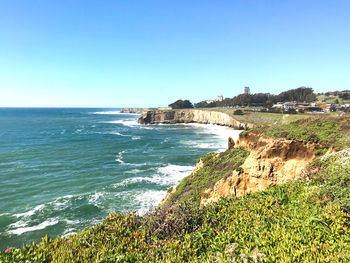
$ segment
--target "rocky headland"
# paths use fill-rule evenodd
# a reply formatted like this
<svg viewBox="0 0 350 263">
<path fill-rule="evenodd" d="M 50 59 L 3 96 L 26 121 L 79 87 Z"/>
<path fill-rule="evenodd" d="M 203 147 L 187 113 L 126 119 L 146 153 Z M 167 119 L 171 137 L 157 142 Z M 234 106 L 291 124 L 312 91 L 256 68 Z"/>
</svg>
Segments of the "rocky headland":
<svg viewBox="0 0 350 263">
<path fill-rule="evenodd" d="M 161 123 L 165 124 L 186 123 L 191 123 L 212 124 L 221 125 L 238 129 L 247 129 L 256 127 L 253 123 L 238 121 L 233 117 L 226 113 L 215 111 L 206 110 L 188 109 L 183 109 L 179 110 L 148 110 L 144 111 L 138 121 L 141 124 L 157 124 Z"/>
</svg>

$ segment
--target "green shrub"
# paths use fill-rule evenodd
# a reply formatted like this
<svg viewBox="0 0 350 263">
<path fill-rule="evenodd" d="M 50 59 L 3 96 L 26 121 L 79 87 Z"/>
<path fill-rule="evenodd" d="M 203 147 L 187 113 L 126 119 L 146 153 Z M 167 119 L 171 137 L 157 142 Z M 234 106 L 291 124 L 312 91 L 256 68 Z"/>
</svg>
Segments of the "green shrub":
<svg viewBox="0 0 350 263">
<path fill-rule="evenodd" d="M 321 156 L 325 154 L 328 150 L 327 148 L 325 148 L 321 149 L 315 150 L 315 154 L 314 152 L 315 156 Z"/>
<path fill-rule="evenodd" d="M 240 138 L 245 137 L 247 137 L 250 131 L 248 130 L 246 131 L 242 131 L 239 135 Z"/>
<path fill-rule="evenodd" d="M 243 111 L 241 110 L 236 110 L 232 113 L 235 115 L 244 115 Z"/>
</svg>

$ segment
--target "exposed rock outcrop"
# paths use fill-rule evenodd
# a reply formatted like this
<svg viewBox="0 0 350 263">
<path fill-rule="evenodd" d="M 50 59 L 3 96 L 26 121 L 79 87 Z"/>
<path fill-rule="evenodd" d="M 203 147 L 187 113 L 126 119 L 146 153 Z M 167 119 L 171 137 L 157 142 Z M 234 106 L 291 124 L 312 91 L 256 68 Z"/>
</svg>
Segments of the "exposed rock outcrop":
<svg viewBox="0 0 350 263">
<path fill-rule="evenodd" d="M 235 119 L 231 116 L 225 113 L 221 112 L 205 110 L 187 109 L 181 110 L 162 110 L 144 111 L 138 121 L 141 124 L 152 124 L 163 123 L 167 124 L 182 123 L 191 123 L 214 124 L 226 126 L 231 127 L 238 129 L 243 129 L 254 128 L 255 126 L 254 124 L 241 122 Z"/>
<path fill-rule="evenodd" d="M 230 149 L 234 148 L 235 144 L 234 139 L 231 137 L 229 137 L 228 140 L 228 149 Z"/>
<path fill-rule="evenodd" d="M 231 176 L 222 179 L 217 182 L 213 188 L 204 190 L 201 200 L 201 205 L 206 205 L 215 202 L 221 197 L 231 195 L 238 197 L 242 196 L 247 193 L 261 191 L 271 186 L 278 185 L 300 178 L 307 178 L 306 169 L 307 165 L 314 159 L 314 152 L 322 146 L 301 140 L 290 140 L 282 138 L 272 138 L 253 133 L 249 133 L 248 135 L 239 139 L 236 143 L 235 147 L 242 147 L 250 151 L 250 154 L 241 167 L 242 171 L 238 172 L 234 171 Z"/>
</svg>

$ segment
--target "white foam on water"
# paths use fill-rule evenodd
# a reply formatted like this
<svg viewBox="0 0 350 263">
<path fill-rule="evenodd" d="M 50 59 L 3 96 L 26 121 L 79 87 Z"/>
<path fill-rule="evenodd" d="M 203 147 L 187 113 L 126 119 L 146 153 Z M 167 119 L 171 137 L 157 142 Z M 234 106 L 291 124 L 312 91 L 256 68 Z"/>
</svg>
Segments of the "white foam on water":
<svg viewBox="0 0 350 263">
<path fill-rule="evenodd" d="M 10 215 L 10 213 L 0 213 L 0 216 L 3 216 Z"/>
<path fill-rule="evenodd" d="M 33 215 L 38 211 L 42 210 L 42 209 L 46 206 L 42 204 L 40 205 L 39 205 L 33 208 L 33 209 L 23 213 L 14 214 L 14 216 L 18 217 L 16 218 L 21 217 L 28 217 Z"/>
<path fill-rule="evenodd" d="M 99 112 L 93 112 L 89 114 L 93 114 L 108 115 L 115 115 L 120 114 L 120 111 L 103 111 Z"/>
<path fill-rule="evenodd" d="M 221 149 L 222 143 L 220 142 L 214 143 L 216 142 L 205 142 L 187 141 L 180 141 L 181 144 L 187 145 L 192 147 L 193 148 L 210 149 Z"/>
<path fill-rule="evenodd" d="M 165 197 L 167 191 L 151 190 L 145 192 L 140 194 L 136 194 L 134 197 L 141 207 L 137 210 L 137 214 L 142 215 L 146 213 L 150 209 L 157 206 L 161 200 Z"/>
<path fill-rule="evenodd" d="M 66 237 L 73 234 L 74 234 L 78 233 L 76 232 L 77 230 L 73 228 L 69 228 L 65 229 L 65 230 L 61 236 L 64 237 Z"/>
<path fill-rule="evenodd" d="M 126 113 L 122 112 L 124 113 L 120 112 L 120 114 L 128 115 L 137 116 L 141 116 L 141 114 L 137 113 Z"/>
<path fill-rule="evenodd" d="M 122 164 L 126 164 L 125 163 L 122 159 L 124 153 L 126 153 L 126 151 L 123 151 L 119 152 L 116 156 L 115 162 L 116 161 Z"/>
<path fill-rule="evenodd" d="M 242 130 L 238 130 L 223 126 L 212 124 L 211 124 L 210 124 L 188 123 L 190 124 L 182 124 L 180 125 L 187 126 L 198 128 L 198 133 L 201 134 L 207 134 L 214 135 L 213 142 L 186 142 L 188 141 L 183 142 L 184 144 L 191 145 L 194 147 L 201 148 L 215 149 L 216 147 L 219 151 L 223 151 L 227 149 L 227 144 L 229 136 L 230 137 L 235 141 L 239 138 L 239 134 L 243 131 Z"/>
<path fill-rule="evenodd" d="M 108 134 L 121 136 L 124 137 L 129 137 L 132 135 L 128 135 L 122 134 L 118 132 L 108 132 Z"/>
<path fill-rule="evenodd" d="M 16 222 L 9 225 L 9 228 L 15 229 L 24 227 L 28 225 L 28 221 L 20 220 Z"/>
<path fill-rule="evenodd" d="M 180 165 L 168 164 L 167 166 L 161 167 L 158 168 L 158 172 L 164 175 L 174 178 L 179 181 L 180 180 L 187 175 L 188 175 L 192 172 L 193 168 L 193 166 L 184 166 Z"/>
<path fill-rule="evenodd" d="M 140 128 L 146 130 L 157 130 L 164 129 L 164 127 L 157 127 L 162 125 L 158 124 L 154 124 L 150 125 L 148 124 L 146 125 L 141 125 Z"/>
<path fill-rule="evenodd" d="M 129 184 L 145 181 L 147 181 L 148 178 L 144 177 L 136 177 L 134 178 L 130 178 L 126 179 L 121 182 L 113 184 L 112 186 L 113 188 L 117 188 L 123 186 L 125 186 Z"/>
<path fill-rule="evenodd" d="M 141 139 L 141 136 L 134 136 L 133 135 L 132 140 L 137 140 Z"/>
<path fill-rule="evenodd" d="M 31 232 L 33 231 L 40 230 L 44 229 L 49 226 L 55 225 L 60 221 L 56 219 L 50 219 L 48 220 L 43 222 L 35 226 L 23 227 L 21 227 L 7 231 L 10 234 L 20 235 L 27 232 Z"/>
<path fill-rule="evenodd" d="M 137 123 L 137 119 L 133 119 L 131 120 L 118 120 L 105 122 L 105 123 L 116 124 L 122 124 L 122 125 L 131 127 L 141 125 Z"/>
<path fill-rule="evenodd" d="M 124 186 L 135 183 L 146 182 L 152 183 L 164 186 L 169 186 L 177 184 L 180 181 L 191 173 L 193 169 L 193 166 L 185 166 L 169 164 L 168 166 L 158 168 L 156 173 L 150 177 L 135 177 L 126 179 L 121 182 L 114 184 L 113 187 L 116 188 Z"/>
<path fill-rule="evenodd" d="M 67 225 L 78 225 L 80 222 L 80 220 L 76 220 L 64 219 L 64 221 L 65 221 Z"/>
<path fill-rule="evenodd" d="M 96 206 L 102 205 L 101 204 L 103 201 L 104 194 L 100 192 L 99 192 L 92 194 L 89 198 L 88 203 Z"/>
<path fill-rule="evenodd" d="M 60 209 L 67 208 L 69 206 L 69 202 L 70 204 L 72 198 L 76 196 L 70 195 L 64 195 L 66 196 L 56 198 L 54 201 L 47 203 L 53 205 L 56 209 Z"/>
<path fill-rule="evenodd" d="M 141 172 L 141 170 L 139 169 L 131 169 L 133 170 L 129 170 L 124 173 L 127 173 L 136 174 Z"/>
</svg>

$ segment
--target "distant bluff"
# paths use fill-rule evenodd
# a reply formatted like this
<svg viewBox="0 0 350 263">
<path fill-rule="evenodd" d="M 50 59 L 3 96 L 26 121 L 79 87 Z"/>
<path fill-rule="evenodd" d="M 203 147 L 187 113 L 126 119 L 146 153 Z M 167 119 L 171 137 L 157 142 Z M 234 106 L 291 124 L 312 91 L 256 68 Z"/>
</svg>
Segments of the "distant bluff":
<svg viewBox="0 0 350 263">
<path fill-rule="evenodd" d="M 162 123 L 166 124 L 183 123 L 191 123 L 214 124 L 219 125 L 226 126 L 238 129 L 247 129 L 256 127 L 251 123 L 238 121 L 233 117 L 225 113 L 221 112 L 205 110 L 189 109 L 183 109 L 179 110 L 148 110 L 144 111 L 138 121 L 141 124 L 155 124 Z"/>
</svg>

